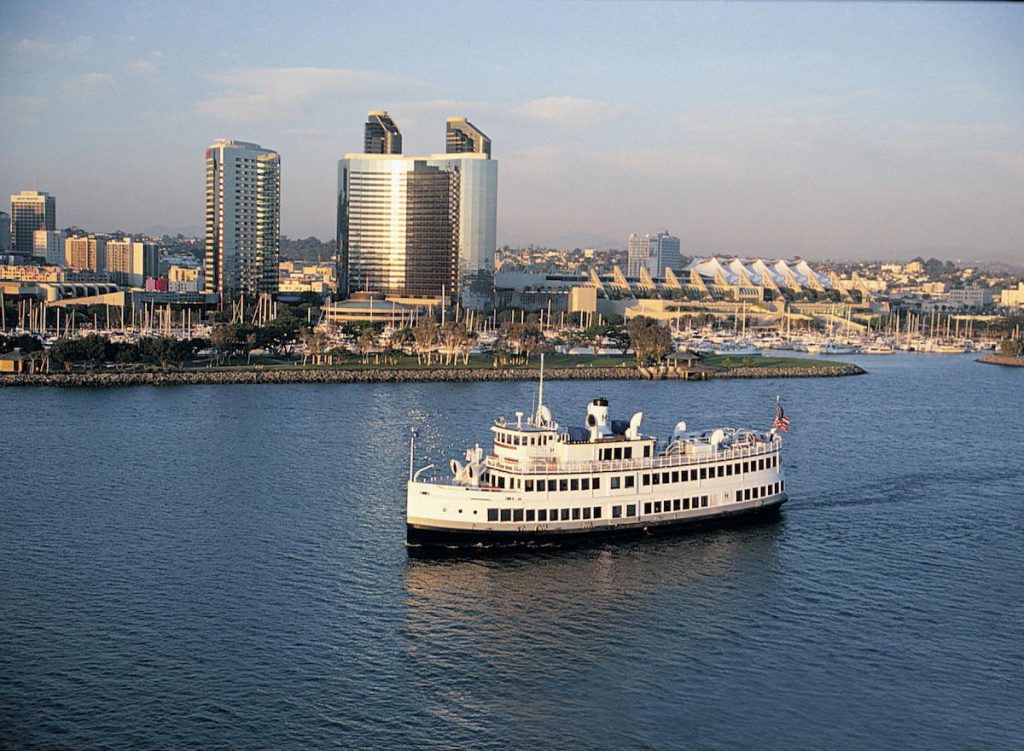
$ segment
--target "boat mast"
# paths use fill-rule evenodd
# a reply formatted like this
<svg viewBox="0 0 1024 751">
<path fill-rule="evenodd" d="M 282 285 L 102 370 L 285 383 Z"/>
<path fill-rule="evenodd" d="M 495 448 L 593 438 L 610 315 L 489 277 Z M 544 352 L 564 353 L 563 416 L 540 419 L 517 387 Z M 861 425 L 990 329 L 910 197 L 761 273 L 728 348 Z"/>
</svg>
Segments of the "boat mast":
<svg viewBox="0 0 1024 751">
<path fill-rule="evenodd" d="M 540 373 L 538 393 L 538 399 L 537 410 L 535 419 L 535 423 L 540 427 L 541 421 L 541 415 L 543 403 L 543 387 L 544 365 L 544 353 L 540 353 Z"/>
</svg>

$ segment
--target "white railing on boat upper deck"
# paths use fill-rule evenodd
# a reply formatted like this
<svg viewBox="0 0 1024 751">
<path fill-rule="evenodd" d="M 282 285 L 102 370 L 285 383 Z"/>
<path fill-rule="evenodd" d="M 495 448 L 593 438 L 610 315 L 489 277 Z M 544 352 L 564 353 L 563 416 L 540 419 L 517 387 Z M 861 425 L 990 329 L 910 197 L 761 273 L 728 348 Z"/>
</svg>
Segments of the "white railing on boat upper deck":
<svg viewBox="0 0 1024 751">
<path fill-rule="evenodd" d="M 660 456 L 615 460 L 589 460 L 569 462 L 560 462 L 555 458 L 535 458 L 527 462 L 509 461 L 493 454 L 488 456 L 486 461 L 488 468 L 523 474 L 558 474 L 562 473 L 623 471 L 674 468 L 689 466 L 707 465 L 719 462 L 767 455 L 776 452 L 781 446 L 781 441 L 775 438 L 772 442 L 746 444 L 722 449 L 697 456 L 691 456 L 682 452 L 668 456 Z"/>
</svg>

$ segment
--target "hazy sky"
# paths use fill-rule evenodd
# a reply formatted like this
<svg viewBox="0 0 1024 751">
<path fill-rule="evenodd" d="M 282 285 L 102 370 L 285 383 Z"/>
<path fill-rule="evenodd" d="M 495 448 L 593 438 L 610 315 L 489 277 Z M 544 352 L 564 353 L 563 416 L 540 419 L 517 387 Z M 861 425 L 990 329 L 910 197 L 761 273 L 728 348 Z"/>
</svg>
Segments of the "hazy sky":
<svg viewBox="0 0 1024 751">
<path fill-rule="evenodd" d="M 667 228 L 682 238 L 685 253 L 724 252 L 819 258 L 1024 255 L 1024 7 L 998 4 L 533 3 L 331 2 L 319 3 L 45 2 L 6 2 L 0 34 L 0 189 L 5 194 L 33 186 L 57 195 L 58 224 L 105 230 L 200 229 L 203 223 L 204 149 L 218 136 L 254 141 L 281 152 L 283 234 L 334 237 L 337 157 L 360 148 L 367 109 L 386 108 L 401 126 L 407 155 L 443 151 L 445 117 L 466 116 L 491 136 L 499 166 L 499 243 L 581 243 Z"/>
</svg>

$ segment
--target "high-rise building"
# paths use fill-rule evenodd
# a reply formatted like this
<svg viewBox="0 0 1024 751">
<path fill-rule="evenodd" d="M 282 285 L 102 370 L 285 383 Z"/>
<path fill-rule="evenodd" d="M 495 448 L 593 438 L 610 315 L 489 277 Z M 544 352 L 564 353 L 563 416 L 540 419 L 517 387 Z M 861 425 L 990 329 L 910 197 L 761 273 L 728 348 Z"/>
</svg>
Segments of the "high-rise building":
<svg viewBox="0 0 1024 751">
<path fill-rule="evenodd" d="M 107 270 L 111 273 L 112 281 L 118 284 L 139 288 L 145 287 L 146 279 L 159 276 L 159 247 L 156 243 L 134 241 L 130 238 L 121 238 L 108 241 L 106 247 Z"/>
<path fill-rule="evenodd" d="M 280 159 L 278 153 L 253 143 L 219 139 L 206 152 L 206 203 L 205 292 L 218 294 L 223 301 L 242 293 L 276 292 L 278 287 L 278 267 L 280 247 Z"/>
<path fill-rule="evenodd" d="M 364 131 L 364 154 L 382 154 L 397 155 L 402 153 L 402 138 L 399 128 L 386 111 L 369 111 Z"/>
<path fill-rule="evenodd" d="M 631 277 L 639 276 L 641 267 L 645 268 L 652 277 L 663 277 L 667 266 L 675 272 L 681 272 L 681 246 L 679 238 L 669 234 L 665 229 L 655 235 L 647 234 L 643 235 L 631 234 L 628 241 L 627 258 L 627 275 Z"/>
<path fill-rule="evenodd" d="M 66 237 L 65 244 L 65 266 L 73 270 L 82 271 L 89 271 L 97 273 L 107 273 L 106 250 L 107 238 L 96 235 Z"/>
<path fill-rule="evenodd" d="M 631 234 L 628 239 L 627 254 L 627 268 L 626 272 L 629 277 L 634 278 L 638 277 L 640 267 L 646 265 L 646 261 L 649 255 L 649 235 L 643 235 Z"/>
<path fill-rule="evenodd" d="M 489 158 L 489 139 L 470 125 L 477 136 L 477 150 L 415 157 L 392 154 L 347 154 L 338 163 L 338 208 L 339 292 L 344 296 L 359 291 L 381 292 L 393 297 L 416 297 L 457 299 L 465 307 L 481 309 L 492 303 L 496 236 L 497 162 Z"/>
<path fill-rule="evenodd" d="M 25 256 L 32 256 L 34 241 L 33 233 L 38 229 L 55 230 L 55 198 L 47 193 L 27 190 L 23 190 L 18 194 L 11 195 L 11 219 L 12 253 Z"/>
<path fill-rule="evenodd" d="M 465 118 L 458 117 L 446 119 L 446 153 L 450 154 L 457 153 L 480 153 L 490 156 L 491 152 L 491 141 L 488 137 Z"/>
<path fill-rule="evenodd" d="M 65 245 L 66 233 L 59 230 L 49 230 L 41 229 L 33 232 L 33 257 L 45 260 L 47 264 L 63 266 L 65 261 Z"/>
<path fill-rule="evenodd" d="M 0 211 L 0 254 L 6 254 L 11 252 L 12 241 L 11 234 L 11 217 L 6 211 Z"/>
</svg>

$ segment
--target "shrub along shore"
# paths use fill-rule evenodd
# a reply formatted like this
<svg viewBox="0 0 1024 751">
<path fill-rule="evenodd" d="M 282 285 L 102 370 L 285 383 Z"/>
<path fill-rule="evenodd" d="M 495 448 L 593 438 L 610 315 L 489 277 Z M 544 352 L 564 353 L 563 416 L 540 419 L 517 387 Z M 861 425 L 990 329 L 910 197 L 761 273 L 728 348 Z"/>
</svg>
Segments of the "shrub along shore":
<svg viewBox="0 0 1024 751">
<path fill-rule="evenodd" d="M 989 364 L 994 364 L 1006 366 L 1024 367 L 1024 357 L 1018 356 L 1013 356 L 997 354 L 988 354 L 978 359 L 978 362 Z"/>
<path fill-rule="evenodd" d="M 530 381 L 539 378 L 539 369 L 533 367 L 461 368 L 457 367 L 409 368 L 383 367 L 359 368 L 263 368 L 257 367 L 229 370 L 205 369 L 123 372 L 110 371 L 58 372 L 0 376 L 0 386 L 106 387 L 148 385 L 277 384 L 302 383 L 394 383 L 419 382 Z M 866 373 L 860 367 L 847 363 L 807 364 L 796 359 L 793 364 L 765 367 L 752 367 L 683 369 L 627 367 L 595 367 L 545 368 L 544 375 L 547 380 L 694 380 L 720 378 L 839 377 Z"/>
</svg>

